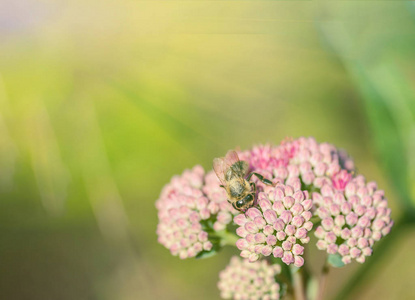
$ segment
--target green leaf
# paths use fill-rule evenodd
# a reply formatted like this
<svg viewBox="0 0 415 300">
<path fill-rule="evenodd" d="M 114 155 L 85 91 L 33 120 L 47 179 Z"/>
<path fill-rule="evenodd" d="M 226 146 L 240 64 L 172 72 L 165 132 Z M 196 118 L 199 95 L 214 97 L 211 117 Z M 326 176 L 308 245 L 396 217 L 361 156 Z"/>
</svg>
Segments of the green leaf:
<svg viewBox="0 0 415 300">
<path fill-rule="evenodd" d="M 211 257 L 217 254 L 217 253 L 219 249 L 212 248 L 210 251 L 206 251 L 204 250 L 198 254 L 197 253 L 196 259 L 203 259 Z"/>
<path fill-rule="evenodd" d="M 345 265 L 342 260 L 341 256 L 338 254 L 330 254 L 327 260 L 330 265 L 334 267 L 339 268 L 345 266 Z"/>
</svg>

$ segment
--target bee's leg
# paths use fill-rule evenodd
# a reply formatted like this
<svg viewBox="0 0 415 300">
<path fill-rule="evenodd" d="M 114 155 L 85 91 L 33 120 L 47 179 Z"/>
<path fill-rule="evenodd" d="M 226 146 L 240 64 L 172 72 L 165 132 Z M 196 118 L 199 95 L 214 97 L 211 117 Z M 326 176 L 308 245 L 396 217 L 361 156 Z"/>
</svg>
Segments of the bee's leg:
<svg viewBox="0 0 415 300">
<path fill-rule="evenodd" d="M 257 173 L 253 172 L 248 175 L 247 180 L 249 181 L 253 174 L 254 175 L 262 182 L 262 183 L 273 186 L 273 185 L 272 181 L 269 180 L 265 178 L 261 175 Z"/>
<path fill-rule="evenodd" d="M 234 209 L 239 210 L 235 205 L 235 202 L 233 202 L 232 205 Z M 230 202 L 230 201 L 229 200 L 229 202 Z"/>
<path fill-rule="evenodd" d="M 253 195 L 257 194 L 256 193 L 256 184 L 254 182 L 250 182 L 250 185 L 253 192 Z"/>
</svg>

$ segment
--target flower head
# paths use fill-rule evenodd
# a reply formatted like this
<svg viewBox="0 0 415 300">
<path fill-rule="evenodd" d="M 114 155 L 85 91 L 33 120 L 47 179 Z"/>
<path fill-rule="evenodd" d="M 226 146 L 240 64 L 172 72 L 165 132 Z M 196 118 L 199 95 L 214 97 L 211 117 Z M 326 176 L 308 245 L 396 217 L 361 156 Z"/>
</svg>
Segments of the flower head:
<svg viewBox="0 0 415 300">
<path fill-rule="evenodd" d="M 308 199 L 308 193 L 301 190 L 301 184 L 299 178 L 291 180 L 291 185 L 278 184 L 276 187 L 267 189 L 267 191 L 258 193 L 258 202 L 259 206 L 250 208 L 243 214 L 235 216 L 234 221 L 239 227 L 235 232 L 242 238 L 237 241 L 236 245 L 241 251 L 241 256 L 253 262 L 259 259 L 261 255 L 266 256 L 272 255 L 281 258 L 284 263 L 301 267 L 304 263 L 302 256 L 304 249 L 302 245 L 309 242 L 308 232 L 312 229 L 313 225 L 310 221 L 312 214 L 310 210 L 312 206 L 312 200 Z"/>
<path fill-rule="evenodd" d="M 279 146 L 263 145 L 254 146 L 251 150 L 245 151 L 240 154 L 241 158 L 249 162 L 251 171 L 257 172 L 274 182 L 278 181 L 283 182 L 290 178 L 300 178 L 305 185 L 320 188 L 325 184 L 330 182 L 335 174 L 337 174 L 343 169 L 349 171 L 353 170 L 354 166 L 353 162 L 344 150 L 338 150 L 334 145 L 326 143 L 318 143 L 313 137 L 307 138 L 302 137 L 295 140 L 286 139 Z M 259 188 L 264 189 L 263 185 L 259 182 Z"/>
<path fill-rule="evenodd" d="M 235 256 L 231 258 L 230 264 L 226 268 L 226 269 L 220 272 L 218 286 L 221 292 L 222 298 L 229 299 L 264 299 L 262 300 L 280 299 L 280 285 L 276 280 L 276 276 L 281 273 L 281 268 L 278 264 L 270 265 L 265 260 L 252 263 Z"/>
<path fill-rule="evenodd" d="M 376 183 L 372 182 L 366 183 L 365 178 L 360 175 L 348 182 L 343 188 L 339 188 L 335 183 L 334 186 L 326 185 L 321 188 L 321 194 L 317 193 L 313 193 L 313 200 L 318 207 L 316 213 L 321 220 L 321 225 L 316 228 L 315 235 L 318 239 L 317 246 L 320 250 L 324 250 L 331 254 L 341 254 L 343 263 L 348 264 L 354 259 L 362 264 L 365 261 L 366 257 L 371 255 L 373 244 L 388 233 L 393 225 L 393 222 L 390 217 L 391 211 L 388 207 L 387 201 L 382 190 L 378 190 Z"/>
<path fill-rule="evenodd" d="M 232 216 L 237 213 L 227 201 L 225 191 L 219 187 L 219 181 L 213 171 L 205 175 L 204 169 L 200 166 L 196 166 L 191 170 L 187 170 L 180 176 L 173 177 L 170 183 L 163 188 L 160 198 L 156 202 L 156 207 L 158 211 L 159 223 L 157 227 L 158 241 L 171 251 L 172 255 L 178 255 L 183 259 L 194 256 L 203 251 L 210 251 L 213 245 L 209 238 L 208 232 L 203 226 L 209 219 L 214 226 L 209 230 L 222 230 L 226 225 L 232 221 Z"/>
</svg>

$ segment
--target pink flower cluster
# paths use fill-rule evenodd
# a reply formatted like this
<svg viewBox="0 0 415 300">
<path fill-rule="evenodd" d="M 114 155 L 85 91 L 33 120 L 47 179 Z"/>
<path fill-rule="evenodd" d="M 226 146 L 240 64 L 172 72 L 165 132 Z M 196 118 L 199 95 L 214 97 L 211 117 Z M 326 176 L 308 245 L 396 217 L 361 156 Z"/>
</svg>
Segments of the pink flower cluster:
<svg viewBox="0 0 415 300">
<path fill-rule="evenodd" d="M 277 264 L 271 265 L 265 260 L 252 263 L 235 256 L 231 258 L 230 264 L 226 268 L 226 269 L 220 272 L 219 277 L 218 287 L 221 293 L 221 297 L 227 299 L 252 299 L 275 300 L 280 299 L 280 285 L 276 280 L 276 276 L 281 273 L 281 267 Z"/>
<path fill-rule="evenodd" d="M 203 228 L 201 222 L 211 220 L 213 225 L 211 230 L 223 230 L 232 220 L 233 215 L 237 213 L 227 201 L 226 191 L 219 187 L 220 183 L 215 174 L 211 172 L 206 175 L 204 169 L 200 166 L 196 166 L 191 170 L 187 170 L 180 176 L 176 176 L 172 178 L 171 182 L 164 187 L 159 198 L 156 202 L 156 207 L 158 211 L 159 223 L 157 227 L 158 241 L 163 245 L 170 250 L 173 255 L 178 255 L 182 259 L 195 256 L 203 250 L 208 251 L 213 247 L 212 243 L 209 239 L 208 231 Z"/>
<path fill-rule="evenodd" d="M 252 171 L 257 172 L 269 179 L 274 178 L 273 182 L 280 181 L 284 181 L 290 178 L 300 178 L 305 185 L 312 185 L 319 188 L 325 184 L 330 182 L 332 177 L 343 169 L 350 170 L 354 170 L 354 164 L 345 151 L 339 150 L 333 145 L 326 143 L 317 143 L 313 137 L 307 138 L 302 137 L 293 141 L 287 140 L 283 141 L 280 146 L 261 145 L 253 147 L 252 149 L 241 153 L 241 159 L 248 161 Z M 259 186 L 264 187 L 260 183 Z"/>
<path fill-rule="evenodd" d="M 249 262 L 253 262 L 259 259 L 260 255 L 267 256 L 272 255 L 281 258 L 284 263 L 301 267 L 304 263 L 302 256 L 305 248 L 301 245 L 309 242 L 308 232 L 312 229 L 313 223 L 309 221 L 312 216 L 310 210 L 313 204 L 311 199 L 308 199 L 308 192 L 301 191 L 301 183 L 298 178 L 294 178 L 288 181 L 291 185 L 278 184 L 275 188 L 269 188 L 264 192 L 258 193 L 258 202 L 259 206 L 250 208 L 243 214 L 235 216 L 234 221 L 239 227 L 235 232 L 242 238 L 237 241 L 236 245 L 241 251 L 240 255 L 245 258 L 248 258 Z"/>
<path fill-rule="evenodd" d="M 346 172 L 344 172 L 333 179 L 333 185 L 324 185 L 321 189 L 321 193 L 313 193 L 313 200 L 318 208 L 316 213 L 321 220 L 321 225 L 316 228 L 315 235 L 319 239 L 316 246 L 321 250 L 325 250 L 330 254 L 341 254 L 343 263 L 348 264 L 354 259 L 362 264 L 366 258 L 372 254 L 372 245 L 381 238 L 389 233 L 393 223 L 390 217 L 391 211 L 385 198 L 383 190 L 378 190 L 376 183 L 372 182 L 366 183 L 364 176 L 358 176 L 352 179 Z"/>
</svg>

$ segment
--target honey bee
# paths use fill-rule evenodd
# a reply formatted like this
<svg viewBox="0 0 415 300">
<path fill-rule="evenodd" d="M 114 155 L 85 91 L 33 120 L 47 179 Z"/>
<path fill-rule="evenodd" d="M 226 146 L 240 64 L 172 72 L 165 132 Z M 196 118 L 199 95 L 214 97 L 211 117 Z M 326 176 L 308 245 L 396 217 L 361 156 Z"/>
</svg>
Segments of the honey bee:
<svg viewBox="0 0 415 300">
<path fill-rule="evenodd" d="M 228 201 L 236 210 L 243 211 L 253 206 L 256 193 L 256 186 L 254 182 L 249 182 L 250 178 L 254 175 L 263 183 L 269 185 L 274 185 L 270 180 L 266 179 L 261 175 L 253 172 L 246 176 L 249 171 L 249 165 L 246 161 L 240 160 L 236 152 L 232 150 L 229 150 L 225 157 L 217 158 L 213 159 L 213 168 L 221 183 L 221 186 L 227 191 Z"/>
</svg>

